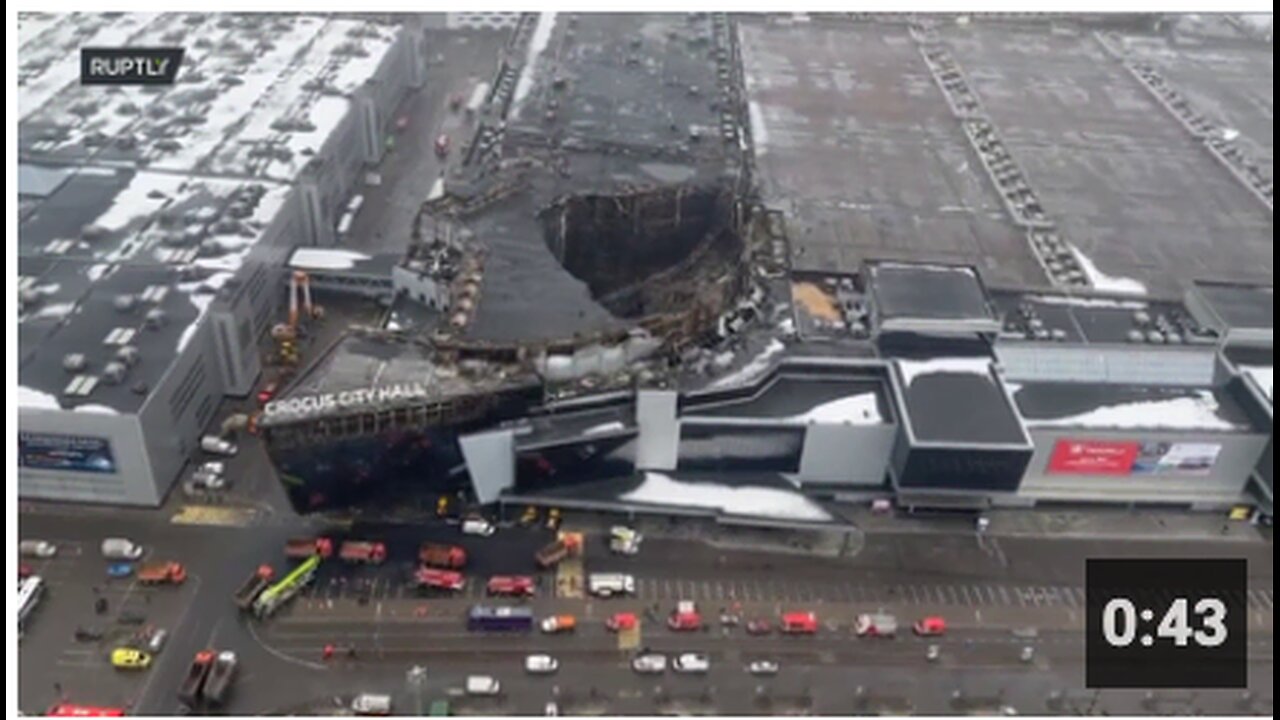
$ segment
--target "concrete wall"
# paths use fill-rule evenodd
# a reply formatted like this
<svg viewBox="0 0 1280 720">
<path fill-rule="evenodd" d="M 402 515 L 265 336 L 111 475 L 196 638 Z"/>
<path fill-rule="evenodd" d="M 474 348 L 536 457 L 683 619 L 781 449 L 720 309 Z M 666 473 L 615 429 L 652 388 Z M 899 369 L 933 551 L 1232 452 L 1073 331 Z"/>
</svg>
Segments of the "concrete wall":
<svg viewBox="0 0 1280 720">
<path fill-rule="evenodd" d="M 85 436 L 104 439 L 109 443 L 116 469 L 114 473 L 81 472 L 20 467 L 18 475 L 18 495 L 24 499 L 44 499 L 128 505 L 156 506 L 161 496 L 143 445 L 141 428 L 137 416 L 25 408 L 19 407 L 19 426 L 22 433 L 45 433 L 54 435 Z"/>
<path fill-rule="evenodd" d="M 814 423 L 807 426 L 798 475 L 799 482 L 835 483 L 853 485 L 883 485 L 893 449 L 897 430 L 896 425 L 855 426 Z"/>
<path fill-rule="evenodd" d="M 1029 429 L 1036 448 L 1019 491 L 1019 497 L 1041 500 L 1141 503 L 1185 503 L 1206 506 L 1230 505 L 1238 500 L 1268 441 L 1267 436 L 1258 434 L 1187 432 L 1104 432 L 1056 429 L 1050 430 Z M 1111 441 L 1219 443 L 1222 447 L 1216 462 L 1207 475 L 1114 476 L 1050 474 L 1047 470 L 1054 447 L 1060 440 L 1094 440 Z"/>
</svg>

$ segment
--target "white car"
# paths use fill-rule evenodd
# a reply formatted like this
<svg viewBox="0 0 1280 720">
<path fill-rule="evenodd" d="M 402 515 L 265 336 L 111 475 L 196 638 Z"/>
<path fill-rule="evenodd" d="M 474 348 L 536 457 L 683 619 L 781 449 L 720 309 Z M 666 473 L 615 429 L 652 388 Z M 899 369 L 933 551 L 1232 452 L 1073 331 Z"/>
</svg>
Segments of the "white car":
<svg viewBox="0 0 1280 720">
<path fill-rule="evenodd" d="M 544 709 L 544 716 L 551 717 L 556 717 L 560 715 L 558 705 L 555 701 L 547 702 Z"/>
<path fill-rule="evenodd" d="M 1034 646 L 1027 645 L 1022 648 L 1020 652 L 1020 660 L 1025 663 L 1031 662 L 1034 658 Z"/>
<path fill-rule="evenodd" d="M 525 659 L 525 671 L 532 674 L 547 674 L 554 673 L 558 668 L 558 661 L 552 656 L 545 654 L 528 655 Z"/>
<path fill-rule="evenodd" d="M 498 680 L 490 676 L 478 675 L 467 676 L 465 689 L 468 695 L 485 696 L 489 696 L 498 695 L 501 690 L 501 686 Z"/>
<path fill-rule="evenodd" d="M 926 655 L 926 659 L 931 662 L 935 662 L 939 660 L 940 656 L 940 647 L 936 644 L 932 644 L 927 647 Z"/>
<path fill-rule="evenodd" d="M 30 557 L 43 558 L 51 558 L 57 554 L 57 546 L 50 542 L 42 540 L 24 540 L 20 542 L 19 549 L 21 555 Z"/>
<path fill-rule="evenodd" d="M 701 673 L 705 673 L 709 671 L 710 663 L 709 657 L 703 653 L 685 653 L 677 656 L 672 664 L 675 671 L 688 674 Z"/>
<path fill-rule="evenodd" d="M 393 708 L 392 699 L 390 695 L 365 693 L 358 695 L 353 701 L 350 709 L 358 715 L 375 716 L 383 716 L 390 715 Z"/>
<path fill-rule="evenodd" d="M 160 628 L 152 632 L 147 643 L 147 650 L 153 655 L 158 654 L 163 648 L 167 640 L 168 634 L 167 630 Z"/>
<path fill-rule="evenodd" d="M 207 461 L 198 466 L 197 471 L 203 473 L 220 476 L 225 474 L 225 463 L 221 461 Z"/>
<path fill-rule="evenodd" d="M 233 456 L 237 454 L 238 450 L 237 446 L 233 443 L 215 435 L 207 435 L 202 437 L 200 443 L 202 450 L 211 454 L 226 456 Z"/>
<path fill-rule="evenodd" d="M 475 535 L 485 537 L 493 536 L 496 531 L 496 526 L 491 522 L 482 518 L 470 518 L 463 521 L 461 528 L 462 534 Z"/>
<path fill-rule="evenodd" d="M 654 653 L 649 653 L 635 657 L 632 662 L 632 669 L 639 674 L 661 674 L 665 672 L 667 661 L 665 655 Z"/>
<path fill-rule="evenodd" d="M 757 660 L 750 663 L 747 667 L 748 672 L 753 675 L 761 676 L 766 675 L 775 675 L 779 672 L 779 667 L 778 663 L 768 660 Z"/>
<path fill-rule="evenodd" d="M 144 551 L 143 547 L 126 538 L 107 538 L 102 541 L 101 550 L 104 558 L 115 560 L 137 560 L 143 555 Z"/>
</svg>

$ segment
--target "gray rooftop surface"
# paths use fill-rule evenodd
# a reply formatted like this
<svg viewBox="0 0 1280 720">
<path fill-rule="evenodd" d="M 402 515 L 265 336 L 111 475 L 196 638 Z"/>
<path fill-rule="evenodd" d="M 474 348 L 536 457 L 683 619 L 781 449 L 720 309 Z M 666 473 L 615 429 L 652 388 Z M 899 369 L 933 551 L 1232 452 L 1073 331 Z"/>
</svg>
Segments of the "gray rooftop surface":
<svg viewBox="0 0 1280 720">
<path fill-rule="evenodd" d="M 902 319 L 959 320 L 990 320 L 994 317 L 987 301 L 986 291 L 974 270 L 970 267 L 890 262 L 870 264 L 868 268 L 868 287 L 874 296 L 876 312 L 883 321 Z"/>
<path fill-rule="evenodd" d="M 1048 422 L 1067 421 L 1069 426 L 1098 429 L 1112 428 L 1135 429 L 1193 429 L 1200 432 L 1250 431 L 1255 429 L 1249 415 L 1226 387 L 1208 388 L 1165 386 L 1158 387 L 1096 383 L 1022 383 L 1011 390 L 1020 413 L 1030 427 Z M 1186 415 L 1176 407 L 1186 408 Z"/>
<path fill-rule="evenodd" d="M 1200 282 L 1196 284 L 1196 289 L 1209 303 L 1213 311 L 1230 327 L 1244 329 L 1272 329 L 1274 325 L 1274 294 L 1272 286 L 1253 286 L 1229 283 Z"/>
<path fill-rule="evenodd" d="M 855 424 L 884 424 L 892 422 L 893 414 L 888 408 L 885 386 L 879 381 L 797 376 L 784 373 L 768 384 L 762 392 L 748 399 L 707 406 L 688 407 L 683 414 L 687 416 L 728 417 L 767 420 L 785 420 L 805 417 L 813 413 L 847 403 L 856 405 L 865 402 L 874 408 L 875 416 L 856 418 Z M 818 422 L 835 422 L 830 419 Z"/>
<path fill-rule="evenodd" d="M 1273 275 L 1272 216 L 1252 194 L 1205 150 L 1117 61 L 1106 54 L 1087 31 L 1076 36 L 974 23 L 966 27 L 949 26 L 941 33 L 1009 148 L 1063 234 L 1108 277 L 1136 279 L 1156 295 L 1179 296 L 1186 281 L 1199 277 L 1270 282 Z M 1259 64 L 1252 71 L 1259 85 L 1272 86 L 1272 67 Z M 1262 123 L 1270 137 L 1270 113 Z"/>
<path fill-rule="evenodd" d="M 906 29 L 905 23 L 791 22 L 787 18 L 752 16 L 740 18 L 739 28 L 762 198 L 767 205 L 785 211 L 793 266 L 796 270 L 855 272 L 866 259 L 926 260 L 980 266 L 988 283 L 1043 285 L 1044 275 L 1024 237 L 1009 221 Z"/>
<path fill-rule="evenodd" d="M 1064 336 L 1057 342 L 1123 344 L 1131 342 L 1129 335 L 1130 330 L 1149 328 L 1149 323 L 1141 326 L 1136 319 L 1141 312 L 1151 319 L 1163 316 L 1172 323 L 1185 322 L 1185 327 L 1204 331 L 1202 342 L 1212 343 L 1216 337 L 1196 323 L 1183 303 L 1169 300 L 1152 300 L 1128 296 L 1109 296 L 1014 290 L 993 290 L 991 295 L 1005 331 L 1014 331 L 1020 324 L 1019 308 L 1030 308 L 1043 324 L 1044 329 L 1051 331 L 1061 330 Z"/>
</svg>

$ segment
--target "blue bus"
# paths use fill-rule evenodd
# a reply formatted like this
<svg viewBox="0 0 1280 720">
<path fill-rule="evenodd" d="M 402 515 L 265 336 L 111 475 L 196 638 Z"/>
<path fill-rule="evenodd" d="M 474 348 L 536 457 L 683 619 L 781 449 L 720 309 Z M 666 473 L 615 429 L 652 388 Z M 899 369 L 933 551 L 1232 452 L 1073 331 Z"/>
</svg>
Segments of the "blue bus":
<svg viewBox="0 0 1280 720">
<path fill-rule="evenodd" d="M 468 630 L 475 631 L 527 632 L 533 629 L 534 616 L 531 609 L 527 607 L 492 607 L 476 605 L 471 608 L 468 615 Z"/>
</svg>

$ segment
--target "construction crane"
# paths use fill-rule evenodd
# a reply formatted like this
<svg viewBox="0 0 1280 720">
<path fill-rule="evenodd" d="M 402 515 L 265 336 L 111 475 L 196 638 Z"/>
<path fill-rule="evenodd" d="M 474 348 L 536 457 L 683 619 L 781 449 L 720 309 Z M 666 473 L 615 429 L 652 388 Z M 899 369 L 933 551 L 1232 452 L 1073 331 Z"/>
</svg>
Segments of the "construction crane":
<svg viewBox="0 0 1280 720">
<path fill-rule="evenodd" d="M 299 294 L 302 298 L 301 303 L 308 319 L 318 319 L 323 317 L 323 307 L 313 304 L 308 273 L 301 271 L 294 271 L 290 277 L 289 294 L 289 308 L 287 322 L 278 324 L 272 329 L 272 336 L 277 342 L 277 350 L 276 359 L 280 365 L 293 366 L 298 363 L 297 337 L 300 317 L 299 306 Z"/>
</svg>

